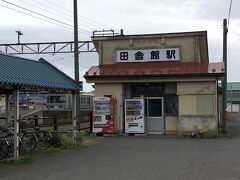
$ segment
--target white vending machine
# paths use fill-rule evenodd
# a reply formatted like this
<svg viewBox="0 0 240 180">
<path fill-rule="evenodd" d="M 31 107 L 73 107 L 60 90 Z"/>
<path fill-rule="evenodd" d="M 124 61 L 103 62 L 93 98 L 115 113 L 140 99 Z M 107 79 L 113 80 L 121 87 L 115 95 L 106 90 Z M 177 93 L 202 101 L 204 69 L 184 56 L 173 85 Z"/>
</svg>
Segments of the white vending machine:
<svg viewBox="0 0 240 180">
<path fill-rule="evenodd" d="M 125 99 L 125 133 L 145 133 L 145 128 L 144 111 L 144 99 Z"/>
</svg>

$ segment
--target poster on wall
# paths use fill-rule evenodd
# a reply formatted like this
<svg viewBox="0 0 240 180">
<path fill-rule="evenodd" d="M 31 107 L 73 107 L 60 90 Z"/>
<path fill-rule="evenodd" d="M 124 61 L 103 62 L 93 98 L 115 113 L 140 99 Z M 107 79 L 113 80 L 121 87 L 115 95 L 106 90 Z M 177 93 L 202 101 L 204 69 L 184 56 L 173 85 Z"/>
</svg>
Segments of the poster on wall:
<svg viewBox="0 0 240 180">
<path fill-rule="evenodd" d="M 117 50 L 117 62 L 143 62 L 162 61 L 179 61 L 180 59 L 180 48 L 166 48 L 162 49 L 152 49 L 134 50 Z"/>
</svg>

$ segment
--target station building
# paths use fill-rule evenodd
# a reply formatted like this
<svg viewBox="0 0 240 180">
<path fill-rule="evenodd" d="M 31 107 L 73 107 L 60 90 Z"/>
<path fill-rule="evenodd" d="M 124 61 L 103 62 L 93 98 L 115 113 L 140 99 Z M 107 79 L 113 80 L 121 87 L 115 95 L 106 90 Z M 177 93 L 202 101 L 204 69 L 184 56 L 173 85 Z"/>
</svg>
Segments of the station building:
<svg viewBox="0 0 240 180">
<path fill-rule="evenodd" d="M 117 101 L 117 129 L 119 133 L 125 133 L 125 129 L 124 100 L 134 98 L 144 98 L 146 129 L 146 133 L 151 134 L 173 134 L 181 136 L 186 132 L 206 129 L 210 132 L 217 133 L 221 119 L 220 110 L 221 109 L 218 88 L 218 83 L 223 77 L 225 73 L 223 62 L 215 63 L 209 63 L 207 35 L 207 31 L 198 31 L 194 32 L 187 32 L 156 34 L 129 35 L 97 36 L 93 36 L 92 40 L 96 48 L 99 55 L 99 65 L 91 67 L 85 74 L 86 81 L 90 83 L 95 83 L 95 97 L 115 97 Z"/>
</svg>

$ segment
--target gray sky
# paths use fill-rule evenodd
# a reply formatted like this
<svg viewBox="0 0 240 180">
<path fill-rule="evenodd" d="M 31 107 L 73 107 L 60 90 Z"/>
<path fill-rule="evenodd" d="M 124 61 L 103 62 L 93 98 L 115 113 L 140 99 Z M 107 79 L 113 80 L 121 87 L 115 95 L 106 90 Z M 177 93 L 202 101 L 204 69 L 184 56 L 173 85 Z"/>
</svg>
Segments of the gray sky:
<svg viewBox="0 0 240 180">
<path fill-rule="evenodd" d="M 215 62 L 222 61 L 222 23 L 224 18 L 228 18 L 230 0 L 120 0 L 87 0 L 78 0 L 79 20 L 80 28 L 85 30 L 80 32 L 79 40 L 90 40 L 91 32 L 97 29 L 113 29 L 117 31 L 124 28 L 124 34 L 138 34 L 157 33 L 208 30 L 208 41 L 210 62 Z M 63 27 L 31 17 L 3 7 L 1 5 L 20 10 L 32 15 L 37 16 L 37 15 L 20 9 L 0 0 L 0 43 L 16 43 L 17 39 L 16 30 L 21 30 L 24 34 L 20 42 L 38 42 L 61 41 L 73 41 L 73 32 L 70 26 Z M 240 46 L 240 12 L 238 9 L 240 6 L 240 0 L 233 0 L 232 9 L 230 19 L 228 38 L 228 81 L 240 81 L 240 77 L 238 72 L 240 68 L 239 50 Z M 24 7 L 71 25 L 73 24 L 72 11 L 72 6 L 73 0 L 5 0 Z M 43 57 L 70 76 L 74 78 L 74 69 L 73 54 L 58 54 L 56 55 L 25 55 L 25 57 L 36 59 Z M 98 64 L 98 55 L 95 53 L 84 53 L 80 55 L 80 80 L 84 80 L 81 76 L 92 66 Z M 84 83 L 84 91 L 91 91 L 91 85 Z"/>
</svg>

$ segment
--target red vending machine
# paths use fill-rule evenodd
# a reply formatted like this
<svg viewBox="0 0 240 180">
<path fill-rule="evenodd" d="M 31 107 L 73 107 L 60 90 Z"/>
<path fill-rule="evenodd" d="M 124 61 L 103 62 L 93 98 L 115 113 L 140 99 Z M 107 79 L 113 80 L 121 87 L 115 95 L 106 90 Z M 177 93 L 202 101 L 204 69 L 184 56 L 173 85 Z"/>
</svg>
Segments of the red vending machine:
<svg viewBox="0 0 240 180">
<path fill-rule="evenodd" d="M 116 122 L 116 100 L 115 98 L 103 97 L 95 97 L 93 100 L 93 127 L 92 131 L 93 133 L 106 134 L 112 134 L 117 133 Z"/>
</svg>

